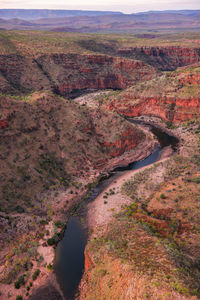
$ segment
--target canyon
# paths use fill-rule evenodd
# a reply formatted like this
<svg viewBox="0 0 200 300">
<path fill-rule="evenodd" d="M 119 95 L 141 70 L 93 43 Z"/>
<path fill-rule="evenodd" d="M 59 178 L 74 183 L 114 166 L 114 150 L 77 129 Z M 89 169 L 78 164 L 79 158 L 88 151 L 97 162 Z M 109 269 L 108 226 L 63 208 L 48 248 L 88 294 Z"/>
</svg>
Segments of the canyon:
<svg viewBox="0 0 200 300">
<path fill-rule="evenodd" d="M 29 93 L 33 90 L 51 90 L 60 95 L 64 96 L 68 96 L 74 92 L 92 89 L 122 89 L 132 85 L 142 80 L 147 80 L 151 79 L 157 75 L 157 71 L 152 67 L 141 61 L 135 61 L 128 59 L 118 58 L 102 55 L 55 54 L 48 55 L 43 55 L 35 57 L 25 57 L 18 55 L 0 56 L 0 74 L 2 78 L 0 88 L 3 93 L 8 92 L 13 94 Z"/>
<path fill-rule="evenodd" d="M 132 49 L 122 49 L 116 52 L 122 57 L 104 55 L 90 54 L 86 55 L 70 54 L 47 54 L 35 56 L 23 56 L 16 54 L 4 55 L 0 55 L 0 78 L 1 76 L 0 90 L 4 93 L 17 94 L 30 93 L 31 91 L 50 90 L 58 94 L 66 97 L 86 90 L 113 89 L 123 89 L 135 85 L 136 83 L 151 80 L 159 75 L 159 71 L 173 70 L 179 67 L 200 62 L 200 48 L 183 48 L 179 47 L 157 48 L 153 47 L 149 48 L 140 47 Z M 193 74 L 188 74 L 187 80 L 187 84 L 194 81 L 196 77 L 192 78 Z"/>
<path fill-rule="evenodd" d="M 63 298 L 63 293 L 54 275 L 54 250 L 63 236 L 70 216 L 77 216 L 80 203 L 88 211 L 84 216 L 78 215 L 80 222 L 88 228 L 88 234 L 85 255 L 85 272 L 80 283 L 76 299 L 138 299 L 159 299 L 160 295 L 165 295 L 166 299 L 198 299 L 199 260 L 199 173 L 200 61 L 199 34 L 174 36 L 166 37 L 136 36 L 97 36 L 66 33 L 32 32 L 31 37 L 25 32 L 0 32 L 0 82 L 0 139 L 1 143 L 0 198 L 0 298 L 15 300 L 17 295 L 22 295 L 24 299 L 37 299 L 39 292 L 45 298 L 45 288 L 49 290 L 48 299 Z M 159 146 L 158 138 L 150 130 L 149 123 L 179 140 L 179 146 L 174 154 L 169 145 L 154 164 L 136 171 L 126 172 L 107 187 L 89 204 L 89 199 L 98 183 L 118 167 L 124 167 L 133 162 L 145 159 Z M 85 100 L 75 99 L 82 94 Z"/>
</svg>

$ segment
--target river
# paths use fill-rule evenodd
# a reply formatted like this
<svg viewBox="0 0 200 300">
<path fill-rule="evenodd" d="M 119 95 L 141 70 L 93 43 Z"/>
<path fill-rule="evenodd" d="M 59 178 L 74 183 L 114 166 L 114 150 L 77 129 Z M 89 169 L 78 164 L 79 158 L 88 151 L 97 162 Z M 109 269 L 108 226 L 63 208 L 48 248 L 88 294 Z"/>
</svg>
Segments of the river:
<svg viewBox="0 0 200 300">
<path fill-rule="evenodd" d="M 54 271 L 59 285 L 66 300 L 73 300 L 77 291 L 78 286 L 84 272 L 84 251 L 87 241 L 87 232 L 86 227 L 81 222 L 83 211 L 85 207 L 84 203 L 82 202 L 77 216 L 70 216 L 63 238 L 59 243 L 56 249 L 55 261 L 54 266 Z M 109 177 L 103 180 L 95 187 L 87 201 L 93 201 L 109 184 L 128 170 L 135 170 L 151 164 L 159 160 L 161 154 L 165 148 L 171 146 L 174 153 L 178 146 L 178 139 L 175 137 L 170 135 L 159 128 L 148 124 L 152 132 L 157 138 L 160 145 L 155 148 L 151 155 L 149 155 L 146 159 L 139 161 L 130 163 L 128 166 L 116 168 Z"/>
</svg>

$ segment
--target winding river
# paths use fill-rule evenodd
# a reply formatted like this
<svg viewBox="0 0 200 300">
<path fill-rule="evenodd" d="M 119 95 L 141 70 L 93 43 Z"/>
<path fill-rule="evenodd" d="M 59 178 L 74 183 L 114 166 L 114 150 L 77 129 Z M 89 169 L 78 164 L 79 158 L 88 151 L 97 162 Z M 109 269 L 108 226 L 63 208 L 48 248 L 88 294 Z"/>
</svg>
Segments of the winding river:
<svg viewBox="0 0 200 300">
<path fill-rule="evenodd" d="M 84 272 L 84 251 L 87 241 L 87 231 L 81 222 L 81 217 L 83 213 L 84 206 L 81 202 L 79 211 L 77 216 L 70 216 L 63 238 L 59 243 L 56 249 L 56 253 L 54 267 L 54 271 L 59 285 L 66 300 L 73 300 L 75 297 L 79 283 Z M 160 145 L 156 147 L 150 156 L 145 159 L 141 161 L 134 162 L 125 167 L 120 167 L 115 169 L 110 177 L 101 181 L 93 190 L 88 201 L 92 201 L 112 182 L 117 178 L 123 174 L 128 170 L 135 170 L 151 164 L 159 160 L 161 154 L 166 147 L 171 147 L 174 153 L 178 146 L 178 139 L 159 128 L 148 124 L 149 127 L 152 132 L 158 139 Z"/>
</svg>

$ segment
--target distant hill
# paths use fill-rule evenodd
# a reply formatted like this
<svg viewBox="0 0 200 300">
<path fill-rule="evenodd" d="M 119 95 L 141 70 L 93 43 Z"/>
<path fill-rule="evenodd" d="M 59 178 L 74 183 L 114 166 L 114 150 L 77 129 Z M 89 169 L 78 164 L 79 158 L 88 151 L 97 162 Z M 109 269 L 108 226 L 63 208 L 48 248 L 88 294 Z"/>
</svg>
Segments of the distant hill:
<svg viewBox="0 0 200 300">
<path fill-rule="evenodd" d="M 44 18 L 57 18 L 71 16 L 94 16 L 115 14 L 119 15 L 123 13 L 119 12 L 105 11 L 96 11 L 76 10 L 59 10 L 39 9 L 0 9 L 0 18 L 10 19 L 13 18 L 18 18 L 22 19 L 29 20 Z"/>
<path fill-rule="evenodd" d="M 153 11 L 143 12 L 135 13 L 139 15 L 142 14 L 149 14 L 153 13 L 160 14 L 167 13 L 187 15 L 191 15 L 195 14 L 193 15 L 200 13 L 200 10 L 166 10 L 162 11 Z"/>
<path fill-rule="evenodd" d="M 124 14 L 119 12 L 97 11 L 63 10 L 0 10 L 0 28 L 10 30 L 42 30 L 64 32 L 95 33 L 134 33 L 158 31 L 158 32 L 162 31 L 166 32 L 173 31 L 175 32 L 182 31 L 200 30 L 200 10 L 161 11 L 155 11 L 132 14 Z"/>
</svg>

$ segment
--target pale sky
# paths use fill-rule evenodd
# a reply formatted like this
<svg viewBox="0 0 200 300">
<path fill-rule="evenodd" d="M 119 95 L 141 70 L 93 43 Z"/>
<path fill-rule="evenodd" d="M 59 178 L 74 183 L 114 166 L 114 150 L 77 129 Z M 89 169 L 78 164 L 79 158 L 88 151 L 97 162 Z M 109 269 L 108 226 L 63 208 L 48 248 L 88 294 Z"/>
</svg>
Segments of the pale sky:
<svg viewBox="0 0 200 300">
<path fill-rule="evenodd" d="M 94 0 L 0 0 L 0 8 L 12 8 L 47 9 L 67 9 L 98 10 L 104 10 L 121 11 L 125 13 L 131 13 L 152 10 L 160 10 L 193 9 L 200 9 L 200 0 L 132 0 L 102 0 L 98 2 Z"/>
</svg>

